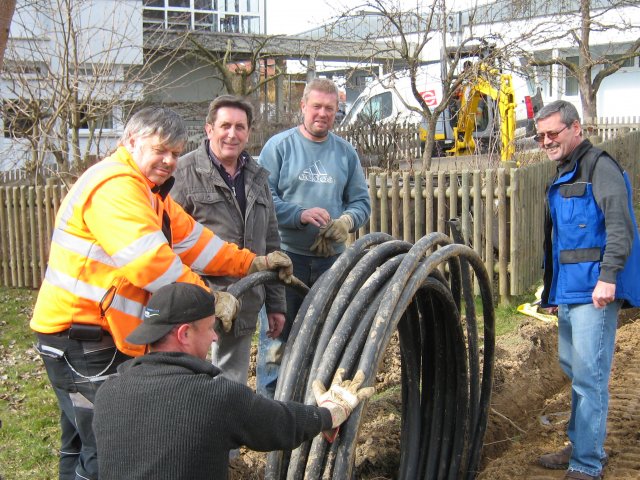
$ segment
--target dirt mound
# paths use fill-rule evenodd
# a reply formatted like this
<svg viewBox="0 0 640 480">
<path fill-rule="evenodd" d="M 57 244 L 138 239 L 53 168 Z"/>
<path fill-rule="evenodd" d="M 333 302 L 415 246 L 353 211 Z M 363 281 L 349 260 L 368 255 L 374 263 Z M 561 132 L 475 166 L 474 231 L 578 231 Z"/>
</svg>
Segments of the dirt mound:
<svg viewBox="0 0 640 480">
<path fill-rule="evenodd" d="M 612 376 L 610 383 L 610 407 L 607 426 L 608 435 L 605 447 L 609 453 L 610 459 L 603 473 L 607 479 L 640 479 L 640 319 L 623 324 L 618 331 Z M 491 461 L 489 455 L 485 454 L 487 463 L 479 479 L 502 480 L 520 478 L 536 480 L 558 479 L 563 478 L 564 472 L 547 470 L 538 466 L 535 461 L 541 454 L 562 448 L 567 440 L 565 432 L 570 410 L 571 401 L 569 383 L 565 382 L 559 390 L 551 390 L 543 401 L 539 409 L 532 408 L 519 419 L 521 429 L 510 438 L 504 438 L 507 448 L 503 449 L 499 458 Z M 528 388 L 521 391 L 513 390 L 512 397 L 516 402 L 520 395 L 528 397 Z"/>
<path fill-rule="evenodd" d="M 557 327 L 553 324 L 542 323 L 534 319 L 524 321 L 515 333 L 500 337 L 496 346 L 496 364 L 489 422 L 483 448 L 483 464 L 501 455 L 513 440 L 517 440 L 524 432 L 523 425 L 529 417 L 538 413 L 549 396 L 554 394 L 566 384 L 566 378 L 559 367 L 557 349 Z"/>
</svg>

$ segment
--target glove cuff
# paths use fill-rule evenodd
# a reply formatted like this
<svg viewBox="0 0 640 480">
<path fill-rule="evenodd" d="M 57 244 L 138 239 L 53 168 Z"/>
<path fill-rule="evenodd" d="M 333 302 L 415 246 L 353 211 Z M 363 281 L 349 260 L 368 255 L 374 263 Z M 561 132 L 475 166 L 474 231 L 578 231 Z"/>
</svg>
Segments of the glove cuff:
<svg viewBox="0 0 640 480">
<path fill-rule="evenodd" d="M 348 231 L 351 232 L 354 228 L 354 221 L 350 214 L 343 214 L 338 218 L 341 220 L 346 222 L 348 226 Z"/>
<path fill-rule="evenodd" d="M 337 437 L 340 427 L 335 428 L 330 429 L 332 430 L 322 431 L 323 438 L 324 437 L 329 443 L 333 443 Z"/>
<path fill-rule="evenodd" d="M 337 402 L 330 400 L 325 400 L 318 406 L 320 407 L 327 408 L 331 414 L 332 422 L 332 426 L 334 429 L 338 427 L 343 423 L 344 423 L 349 416 L 351 412 L 349 409 Z"/>
</svg>

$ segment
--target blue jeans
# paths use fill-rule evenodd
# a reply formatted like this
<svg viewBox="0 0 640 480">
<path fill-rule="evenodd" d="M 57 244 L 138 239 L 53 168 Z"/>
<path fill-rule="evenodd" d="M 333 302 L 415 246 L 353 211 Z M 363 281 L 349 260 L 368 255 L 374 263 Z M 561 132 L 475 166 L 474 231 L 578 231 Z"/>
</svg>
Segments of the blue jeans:
<svg viewBox="0 0 640 480">
<path fill-rule="evenodd" d="M 100 385 L 110 376 L 116 373 L 117 366 L 130 358 L 116 350 L 112 337 L 105 334 L 101 341 L 83 341 L 68 339 L 66 331 L 58 334 L 37 334 L 37 349 L 43 361 L 50 381 L 57 398 L 60 410 L 61 444 L 59 462 L 59 480 L 98 480 L 98 469 L 96 443 L 92 427 L 95 395 Z"/>
<path fill-rule="evenodd" d="M 560 305 L 558 309 L 558 346 L 560 365 L 572 382 L 572 406 L 568 429 L 568 436 L 573 445 L 573 450 L 568 469 L 594 476 L 600 475 L 602 468 L 601 460 L 605 457 L 604 447 L 609 396 L 608 387 L 615 342 L 618 315 L 621 305 L 621 301 L 615 301 L 600 309 L 596 309 L 592 304 Z"/>
<path fill-rule="evenodd" d="M 269 327 L 264 305 L 259 314 L 259 339 L 257 356 L 256 375 L 256 389 L 257 393 L 270 398 L 274 397 L 280 363 L 278 355 L 285 344 L 279 339 L 270 339 L 265 335 Z"/>
<path fill-rule="evenodd" d="M 273 398 L 276 386 L 280 364 L 280 356 L 276 355 L 279 350 L 281 353 L 288 338 L 292 325 L 304 298 L 291 289 L 286 289 L 286 296 L 287 309 L 286 322 L 279 339 L 272 340 L 265 335 L 269 325 L 263 308 L 260 314 L 260 330 L 257 359 L 256 374 L 256 389 L 259 394 Z M 339 256 L 326 257 L 307 256 L 284 251 L 292 260 L 294 275 L 309 287 L 313 285 L 323 273 L 329 269 Z"/>
</svg>

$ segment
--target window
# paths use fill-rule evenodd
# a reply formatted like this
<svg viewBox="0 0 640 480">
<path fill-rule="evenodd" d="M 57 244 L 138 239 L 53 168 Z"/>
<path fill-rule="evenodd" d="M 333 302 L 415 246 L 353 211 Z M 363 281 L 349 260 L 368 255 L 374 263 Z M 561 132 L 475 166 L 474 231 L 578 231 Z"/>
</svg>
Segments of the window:
<svg viewBox="0 0 640 480">
<path fill-rule="evenodd" d="M 574 96 L 578 95 L 579 91 L 578 86 L 578 82 L 576 78 L 569 70 L 565 69 L 565 90 L 564 94 L 568 96 Z M 566 57 L 567 61 L 575 65 L 579 65 L 579 57 L 577 56 Z"/>
<path fill-rule="evenodd" d="M 4 62 L 2 66 L 2 71 L 8 73 L 12 73 L 22 75 L 33 75 L 39 77 L 46 71 L 46 65 L 41 63 L 25 61 L 19 61 L 9 60 L 5 58 Z"/>
<path fill-rule="evenodd" d="M 621 68 L 631 68 L 635 66 L 635 57 L 633 58 L 629 58 L 623 61 Z M 620 55 L 606 55 L 604 59 L 614 62 L 620 58 Z"/>
<path fill-rule="evenodd" d="M 210 31 L 217 32 L 217 15 L 209 13 L 199 12 L 194 12 L 194 30 L 203 31 Z"/>
<path fill-rule="evenodd" d="M 239 33 L 239 15 L 226 15 L 220 19 L 220 31 L 228 33 Z"/>
<path fill-rule="evenodd" d="M 239 12 L 240 10 L 240 0 L 223 0 L 224 6 L 224 10 L 228 12 Z"/>
<path fill-rule="evenodd" d="M 492 101 L 488 96 L 483 94 L 479 100 L 477 106 L 475 114 L 475 132 L 482 132 L 486 130 L 489 125 L 490 115 L 489 109 Z"/>
<path fill-rule="evenodd" d="M 376 77 L 370 76 L 357 76 L 355 79 L 355 85 L 358 87 L 364 88 L 365 87 L 372 82 L 375 78 Z"/>
<path fill-rule="evenodd" d="M 5 138 L 23 138 L 28 137 L 34 134 L 34 128 L 36 124 L 36 117 L 38 111 L 27 103 L 16 101 L 5 101 L 2 106 L 3 133 Z"/>
<path fill-rule="evenodd" d="M 108 106 L 99 104 L 94 104 L 92 105 L 84 105 L 80 107 L 79 112 L 80 116 L 79 121 L 79 129 L 93 129 L 98 130 L 113 129 L 113 121 L 112 108 Z"/>
<path fill-rule="evenodd" d="M 378 122 L 385 118 L 389 117 L 393 113 L 392 106 L 392 96 L 391 92 L 384 92 L 371 98 L 364 107 L 362 111 L 358 115 L 358 120 L 366 122 Z"/>
<path fill-rule="evenodd" d="M 217 10 L 217 0 L 194 0 L 194 9 L 201 10 Z"/>
<path fill-rule="evenodd" d="M 553 66 L 549 65 L 547 66 L 541 66 L 535 67 L 535 76 L 537 83 L 540 87 L 542 92 L 546 92 L 544 94 L 550 97 L 554 97 L 553 72 Z"/>
<path fill-rule="evenodd" d="M 191 26 L 191 15 L 189 12 L 179 11 L 173 11 L 169 10 L 167 13 L 167 27 L 172 30 L 189 30 Z"/>
<path fill-rule="evenodd" d="M 256 33 L 260 33 L 260 18 L 256 16 L 242 16 L 242 32 L 247 34 Z"/>
<path fill-rule="evenodd" d="M 144 0 L 143 21 L 143 27 L 147 29 L 193 30 L 213 32 L 247 33 L 258 34 L 262 32 L 262 27 L 264 14 L 260 7 L 260 0 Z M 247 15 L 239 16 L 246 11 Z"/>
<path fill-rule="evenodd" d="M 155 10 L 145 9 L 143 13 L 143 27 L 148 28 L 163 29 L 165 22 L 165 11 L 161 10 Z"/>
</svg>

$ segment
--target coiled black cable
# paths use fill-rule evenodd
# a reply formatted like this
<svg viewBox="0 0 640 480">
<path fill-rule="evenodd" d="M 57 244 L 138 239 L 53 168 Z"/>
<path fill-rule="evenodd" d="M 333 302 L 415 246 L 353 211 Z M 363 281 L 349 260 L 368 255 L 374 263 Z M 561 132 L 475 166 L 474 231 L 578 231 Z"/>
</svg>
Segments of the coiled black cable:
<svg viewBox="0 0 640 480">
<path fill-rule="evenodd" d="M 494 348 L 494 313 L 490 279 L 479 256 L 471 249 L 439 233 L 428 234 L 413 245 L 380 233 L 372 233 L 356 241 L 310 289 L 295 320 L 284 355 L 276 392 L 276 399 L 314 403 L 310 382 L 317 378 L 328 386 L 337 368 L 345 368 L 347 379 L 360 369 L 366 372 L 364 386 L 373 385 L 376 373 L 393 333 L 398 331 L 401 357 L 402 409 L 400 464 L 397 479 L 454 479 L 475 477 L 487 422 L 492 381 Z M 321 435 L 291 452 L 270 452 L 267 461 L 265 479 L 352 479 L 358 433 L 364 405 L 360 405 L 343 425 L 336 441 L 330 445 Z M 473 269 L 482 298 L 484 331 L 481 363 L 473 290 L 469 268 Z M 229 287 L 228 291 L 237 296 L 255 284 L 278 280 L 276 273 L 264 272 L 246 278 Z M 463 299 L 466 319 L 460 318 Z M 447 278 L 441 271 L 445 265 L 449 268 Z"/>
</svg>

